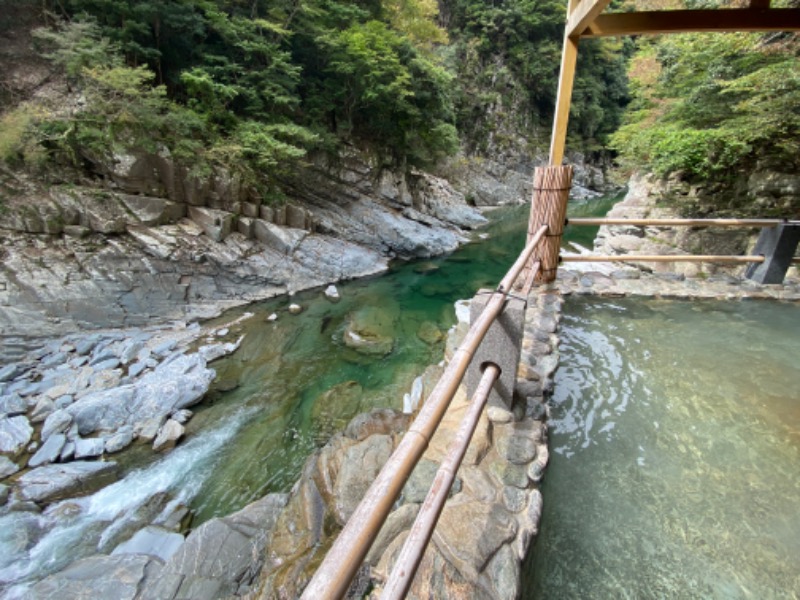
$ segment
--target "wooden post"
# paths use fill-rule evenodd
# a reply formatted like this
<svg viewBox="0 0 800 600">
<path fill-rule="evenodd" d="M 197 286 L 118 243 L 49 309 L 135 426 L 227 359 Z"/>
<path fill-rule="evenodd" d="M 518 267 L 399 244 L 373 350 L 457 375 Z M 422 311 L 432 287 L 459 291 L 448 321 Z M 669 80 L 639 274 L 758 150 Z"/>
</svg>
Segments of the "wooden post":
<svg viewBox="0 0 800 600">
<path fill-rule="evenodd" d="M 541 266 L 537 281 L 546 283 L 554 281 L 556 277 L 561 240 L 565 224 L 568 197 L 572 182 L 573 169 L 571 165 L 546 166 L 535 168 L 532 200 L 528 228 L 529 239 L 542 226 L 546 225 L 549 231 L 534 251 L 529 264 L 539 261 Z"/>
<path fill-rule="evenodd" d="M 571 38 L 565 35 L 562 52 L 562 56 L 557 95 L 550 149 L 549 164 L 553 166 L 560 165 L 563 161 L 567 130 L 578 51 L 578 38 Z"/>
</svg>

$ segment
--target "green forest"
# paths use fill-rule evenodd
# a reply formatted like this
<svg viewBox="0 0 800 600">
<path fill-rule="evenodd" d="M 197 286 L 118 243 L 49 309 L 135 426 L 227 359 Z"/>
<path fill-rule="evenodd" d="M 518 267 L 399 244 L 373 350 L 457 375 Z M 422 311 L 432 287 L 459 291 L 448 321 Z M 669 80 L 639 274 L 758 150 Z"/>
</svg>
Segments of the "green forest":
<svg viewBox="0 0 800 600">
<path fill-rule="evenodd" d="M 48 2 L 42 16 L 47 24 L 34 32 L 35 48 L 59 70 L 71 90 L 81 95 L 80 111 L 38 103 L 23 103 L 3 115 L 2 155 L 6 160 L 33 166 L 55 162 L 100 161 L 121 149 L 140 148 L 169 154 L 177 161 L 188 161 L 197 173 L 218 165 L 260 183 L 287 171 L 311 151 L 335 152 L 345 144 L 376 154 L 388 166 L 425 167 L 463 147 L 472 152 L 486 151 L 486 141 L 499 122 L 512 119 L 522 138 L 546 139 L 554 104 L 565 8 L 560 0 L 510 0 L 501 3 L 467 0 L 363 0 L 64 0 Z M 573 119 L 574 138 L 582 149 L 599 150 L 619 124 L 626 97 L 625 63 L 620 43 L 588 43 L 583 54 Z M 31 10 L 41 10 L 41 2 L 29 2 Z"/>
<path fill-rule="evenodd" d="M 125 150 L 140 149 L 168 155 L 200 175 L 220 166 L 261 189 L 266 202 L 276 191 L 275 183 L 312 152 L 336 153 L 344 146 L 354 146 L 392 167 L 429 167 L 460 150 L 479 155 L 498 150 L 510 130 L 527 142 L 530 154 L 546 151 L 556 91 L 565 9 L 563 0 L 275 0 L 22 0 L 23 10 L 37 11 L 40 24 L 33 34 L 35 47 L 52 65 L 79 103 L 73 106 L 14 98 L 0 90 L 5 109 L 0 116 L 0 157 L 14 165 L 40 170 L 56 165 L 85 168 Z M 590 157 L 615 158 L 623 173 L 640 170 L 697 181 L 727 181 L 756 163 L 794 172 L 799 165 L 800 45 L 796 34 L 765 34 L 698 35 L 582 41 L 570 120 L 569 147 Z M 13 27 L 14 15 L 0 17 L 0 28 Z M 633 9 L 622 2 L 614 10 Z"/>
</svg>

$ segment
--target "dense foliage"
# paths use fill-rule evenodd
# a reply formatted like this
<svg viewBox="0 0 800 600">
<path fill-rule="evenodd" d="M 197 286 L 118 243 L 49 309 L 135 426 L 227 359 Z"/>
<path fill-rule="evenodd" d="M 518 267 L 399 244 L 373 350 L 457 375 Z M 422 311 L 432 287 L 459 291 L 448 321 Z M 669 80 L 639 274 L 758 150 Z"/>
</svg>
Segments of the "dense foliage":
<svg viewBox="0 0 800 600">
<path fill-rule="evenodd" d="M 663 176 L 677 174 L 690 181 L 730 181 L 751 170 L 755 164 L 788 172 L 794 172 L 800 164 L 800 40 L 796 34 L 700 34 L 673 36 L 642 43 L 631 63 L 630 74 L 633 99 L 624 125 L 613 137 L 613 144 L 619 151 L 621 160 L 627 167 L 649 170 Z"/>
<path fill-rule="evenodd" d="M 454 70 L 458 72 L 461 86 L 457 104 L 460 130 L 471 146 L 480 150 L 485 148 L 501 121 L 515 115 L 517 119 L 510 129 L 519 135 L 528 136 L 539 149 L 548 147 L 559 72 L 566 6 L 563 0 L 506 0 L 502 2 L 488 2 L 484 0 L 444 0 L 443 15 L 451 31 Z M 590 152 L 604 147 L 608 135 L 618 127 L 627 98 L 624 44 L 617 40 L 583 40 L 581 44 L 570 118 L 570 146 Z"/>
<path fill-rule="evenodd" d="M 29 163 L 61 161 L 84 167 L 110 161 L 114 154 L 136 148 L 167 153 L 202 173 L 219 166 L 242 175 L 268 193 L 276 176 L 289 170 L 312 149 L 334 150 L 343 143 L 367 149 L 390 165 L 429 165 L 465 144 L 470 151 L 493 152 L 509 132 L 538 149 L 546 148 L 556 87 L 565 9 L 562 0 L 506 0 L 497 4 L 478 0 L 314 0 L 43 0 L 20 0 L 32 9 L 45 6 L 49 25 L 35 34 L 41 52 L 60 69 L 79 103 L 73 106 L 26 103 L 4 114 L 0 150 L 5 158 Z M 620 48 L 608 42 L 584 44 L 576 90 L 571 132 L 585 150 L 599 147 L 617 124 L 626 95 Z"/>
</svg>

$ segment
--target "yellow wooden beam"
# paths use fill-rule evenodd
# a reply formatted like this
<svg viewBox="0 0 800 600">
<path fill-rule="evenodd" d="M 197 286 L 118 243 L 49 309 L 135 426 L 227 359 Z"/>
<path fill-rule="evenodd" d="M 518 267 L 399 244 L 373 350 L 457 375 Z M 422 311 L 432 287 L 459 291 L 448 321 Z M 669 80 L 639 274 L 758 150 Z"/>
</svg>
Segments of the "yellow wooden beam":
<svg viewBox="0 0 800 600">
<path fill-rule="evenodd" d="M 695 10 L 657 11 L 631 13 L 617 13 L 598 16 L 581 37 L 590 37 L 697 32 L 768 31 L 793 31 L 800 30 L 800 9 L 717 9 Z"/>
<path fill-rule="evenodd" d="M 581 35 L 595 20 L 610 3 L 612 0 L 581 0 L 576 4 L 571 2 L 570 5 L 566 27 L 566 37 L 573 37 Z"/>
<path fill-rule="evenodd" d="M 569 116 L 578 50 L 578 38 L 571 38 L 565 35 L 562 53 L 561 65 L 550 148 L 549 165 L 554 166 L 561 165 L 564 155 L 567 128 Z"/>
</svg>

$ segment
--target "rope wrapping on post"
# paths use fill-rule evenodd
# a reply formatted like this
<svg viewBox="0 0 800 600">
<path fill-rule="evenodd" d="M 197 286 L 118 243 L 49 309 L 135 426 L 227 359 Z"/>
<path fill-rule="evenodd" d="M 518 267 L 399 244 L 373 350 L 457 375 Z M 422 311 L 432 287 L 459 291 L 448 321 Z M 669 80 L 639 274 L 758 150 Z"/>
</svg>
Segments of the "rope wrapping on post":
<svg viewBox="0 0 800 600">
<path fill-rule="evenodd" d="M 534 252 L 529 262 L 528 270 L 536 260 L 542 264 L 537 280 L 545 283 L 554 281 L 557 273 L 559 250 L 566 217 L 567 202 L 572 183 L 573 169 L 571 165 L 539 167 L 535 168 L 532 200 L 528 228 L 529 232 L 542 225 L 548 225 L 548 231 L 543 242 Z"/>
</svg>

